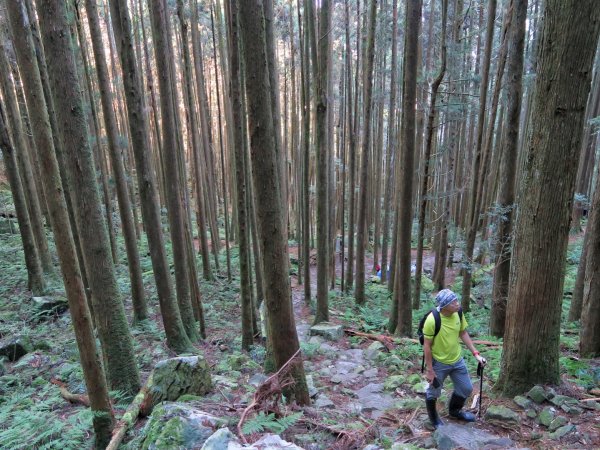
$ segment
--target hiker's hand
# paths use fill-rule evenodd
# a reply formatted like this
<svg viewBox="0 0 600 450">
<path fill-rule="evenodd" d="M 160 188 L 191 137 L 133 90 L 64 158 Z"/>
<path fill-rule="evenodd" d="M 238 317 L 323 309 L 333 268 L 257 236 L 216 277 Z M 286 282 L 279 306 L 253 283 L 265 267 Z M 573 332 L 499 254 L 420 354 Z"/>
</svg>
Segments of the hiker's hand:
<svg viewBox="0 0 600 450">
<path fill-rule="evenodd" d="M 482 365 L 485 366 L 487 362 L 485 358 L 478 354 L 475 356 L 477 361 Z"/>
<path fill-rule="evenodd" d="M 431 369 L 427 369 L 426 374 L 426 379 L 427 379 L 429 383 L 432 383 L 435 377 L 435 373 L 432 367 Z"/>
</svg>

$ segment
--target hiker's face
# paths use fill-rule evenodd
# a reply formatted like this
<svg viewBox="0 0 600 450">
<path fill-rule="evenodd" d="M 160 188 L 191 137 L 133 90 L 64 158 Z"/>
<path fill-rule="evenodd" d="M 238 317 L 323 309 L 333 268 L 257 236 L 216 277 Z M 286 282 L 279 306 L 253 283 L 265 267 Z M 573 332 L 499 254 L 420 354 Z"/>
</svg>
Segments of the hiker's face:
<svg viewBox="0 0 600 450">
<path fill-rule="evenodd" d="M 452 314 L 453 313 L 458 311 L 460 307 L 460 303 L 459 303 L 458 299 L 456 299 L 454 300 L 443 308 L 445 312 Z"/>
</svg>

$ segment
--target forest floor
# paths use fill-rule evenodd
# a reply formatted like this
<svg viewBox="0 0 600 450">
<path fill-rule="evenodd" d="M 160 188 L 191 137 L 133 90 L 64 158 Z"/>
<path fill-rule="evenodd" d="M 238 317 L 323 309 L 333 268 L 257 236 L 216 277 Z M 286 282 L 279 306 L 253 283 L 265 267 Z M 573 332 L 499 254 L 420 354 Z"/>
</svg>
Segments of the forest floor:
<svg viewBox="0 0 600 450">
<path fill-rule="evenodd" d="M 311 407 L 280 406 L 280 414 L 297 417 L 284 426 L 274 416 L 252 413 L 244 425 L 248 429 L 278 432 L 285 439 L 307 449 L 361 449 L 370 443 L 388 449 L 394 442 L 419 448 L 433 446 L 432 433 L 426 428 L 427 416 L 424 407 L 421 348 L 414 340 L 394 338 L 391 351 L 379 346 L 370 338 L 346 334 L 335 342 L 309 336 L 315 306 L 304 303 L 303 286 L 297 283 L 297 264 L 291 263 L 292 293 L 296 320 L 306 372 L 315 394 Z M 66 402 L 55 382 L 60 379 L 71 393 L 86 393 L 68 312 L 48 318 L 35 314 L 28 291 L 19 236 L 0 234 L 0 340 L 26 335 L 31 339 L 34 351 L 15 362 L 0 362 L 0 449 L 35 448 L 61 449 L 89 447 L 91 442 L 91 413 L 86 407 Z M 258 342 L 249 353 L 241 352 L 239 290 L 237 273 L 230 283 L 222 273 L 226 265 L 223 250 L 220 255 L 221 274 L 213 281 L 201 281 L 208 338 L 196 346 L 208 362 L 213 375 L 214 391 L 205 397 L 191 402 L 195 407 L 226 419 L 231 430 L 236 432 L 239 419 L 260 383 L 266 379 L 261 366 L 265 356 L 264 348 Z M 467 316 L 470 332 L 474 339 L 490 341 L 491 345 L 478 348 L 488 360 L 484 379 L 483 414 L 491 405 L 505 405 L 520 413 L 521 424 L 508 426 L 481 418 L 474 427 L 500 437 L 509 437 L 517 447 L 540 448 L 600 448 L 600 413 L 588 409 L 566 418 L 577 430 L 558 440 L 552 439 L 547 429 L 525 414 L 511 399 L 495 398 L 491 388 L 499 373 L 501 342 L 487 335 L 488 308 L 491 285 L 491 267 L 485 265 L 476 272 L 473 309 Z M 338 285 L 330 294 L 330 322 L 374 336 L 385 334 L 391 299 L 385 286 L 371 280 L 372 256 L 367 257 L 366 307 L 356 307 L 351 295 L 342 295 Z M 147 322 L 132 328 L 137 362 L 144 381 L 158 360 L 176 356 L 166 347 L 146 243 L 141 242 L 142 268 L 152 317 Z M 592 397 L 600 381 L 600 361 L 577 358 L 578 325 L 563 320 L 561 342 L 561 385 L 554 388 L 557 393 L 581 399 Z M 562 316 L 567 312 L 581 247 L 581 235 L 570 240 Z M 117 273 L 127 312 L 131 318 L 131 304 L 125 252 L 121 250 Z M 140 419 L 121 448 L 139 449 L 146 419 Z M 414 327 L 422 315 L 434 305 L 431 287 L 424 286 L 422 309 L 413 312 Z M 111 395 L 118 418 L 128 405 L 121 394 L 114 391 Z M 455 267 L 447 272 L 447 285 L 460 292 L 460 281 Z M 60 279 L 51 282 L 54 297 L 64 295 Z M 466 359 L 477 393 L 474 359 L 467 355 Z M 431 269 L 434 256 L 426 249 L 423 268 Z M 316 291 L 316 266 L 311 264 L 311 281 L 313 296 Z M 231 248 L 232 267 L 237 267 L 237 249 Z M 448 381 L 442 398 L 447 398 L 452 390 Z M 293 261 L 297 253 L 296 245 L 291 245 L 290 254 Z M 260 433 L 246 435 L 248 441 L 254 441 Z M 447 420 L 445 406 L 440 405 L 441 416 Z"/>
</svg>

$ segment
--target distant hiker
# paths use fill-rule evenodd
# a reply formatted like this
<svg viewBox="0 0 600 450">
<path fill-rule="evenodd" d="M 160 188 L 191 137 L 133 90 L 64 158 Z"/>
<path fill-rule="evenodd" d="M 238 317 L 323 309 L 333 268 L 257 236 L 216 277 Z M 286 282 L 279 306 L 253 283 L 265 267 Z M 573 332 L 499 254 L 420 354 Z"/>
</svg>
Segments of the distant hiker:
<svg viewBox="0 0 600 450">
<path fill-rule="evenodd" d="M 486 361 L 475 348 L 466 329 L 467 324 L 455 293 L 449 289 L 444 289 L 437 294 L 436 299 L 437 307 L 428 314 L 423 324 L 424 346 L 424 354 L 426 369 L 426 377 L 429 382 L 429 386 L 426 392 L 426 405 L 430 421 L 434 428 L 443 424 L 437 413 L 436 404 L 446 377 L 450 376 L 454 386 L 454 391 L 450 399 L 448 407 L 450 416 L 472 423 L 476 417 L 468 412 L 461 411 L 473 388 L 466 366 L 461 354 L 461 349 L 458 338 L 462 340 L 480 364 L 485 365 Z"/>
</svg>

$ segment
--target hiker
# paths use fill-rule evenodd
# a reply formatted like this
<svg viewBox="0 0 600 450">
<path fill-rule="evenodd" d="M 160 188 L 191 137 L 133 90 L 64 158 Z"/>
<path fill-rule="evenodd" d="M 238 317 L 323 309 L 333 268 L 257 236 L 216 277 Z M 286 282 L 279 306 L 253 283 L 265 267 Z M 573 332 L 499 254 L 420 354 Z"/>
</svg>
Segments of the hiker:
<svg viewBox="0 0 600 450">
<path fill-rule="evenodd" d="M 461 354 L 461 349 L 458 338 L 462 340 L 480 364 L 485 365 L 486 361 L 475 348 L 466 329 L 467 324 L 455 293 L 449 289 L 444 289 L 437 294 L 436 301 L 438 314 L 441 324 L 437 324 L 439 330 L 436 334 L 436 319 L 433 312 L 427 315 L 423 325 L 424 345 L 424 356 L 426 368 L 426 377 L 429 382 L 429 386 L 426 392 L 426 405 L 430 421 L 434 428 L 443 424 L 437 413 L 436 404 L 446 377 L 450 376 L 454 386 L 454 390 L 449 402 L 448 409 L 451 417 L 470 422 L 475 421 L 475 415 L 461 410 L 472 391 L 473 387 L 466 365 Z"/>
</svg>

